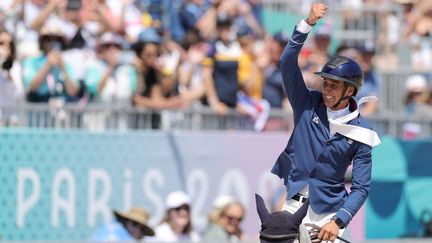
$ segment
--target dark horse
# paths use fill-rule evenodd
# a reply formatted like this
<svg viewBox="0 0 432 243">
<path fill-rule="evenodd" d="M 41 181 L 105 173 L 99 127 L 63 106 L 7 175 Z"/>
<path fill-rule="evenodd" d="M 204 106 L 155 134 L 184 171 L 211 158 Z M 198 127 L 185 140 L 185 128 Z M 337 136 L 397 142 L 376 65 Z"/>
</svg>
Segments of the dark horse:
<svg viewBox="0 0 432 243">
<path fill-rule="evenodd" d="M 282 243 L 290 243 L 294 242 L 305 243 L 310 243 L 312 242 L 308 232 L 305 227 L 301 223 L 307 212 L 308 207 L 309 203 L 305 202 L 299 209 L 296 213 L 292 214 L 286 211 L 281 211 L 270 214 L 267 209 L 264 202 L 263 198 L 259 195 L 255 193 L 255 196 L 258 214 L 261 221 L 260 242 L 263 243 L 271 243 L 275 242 Z"/>
</svg>

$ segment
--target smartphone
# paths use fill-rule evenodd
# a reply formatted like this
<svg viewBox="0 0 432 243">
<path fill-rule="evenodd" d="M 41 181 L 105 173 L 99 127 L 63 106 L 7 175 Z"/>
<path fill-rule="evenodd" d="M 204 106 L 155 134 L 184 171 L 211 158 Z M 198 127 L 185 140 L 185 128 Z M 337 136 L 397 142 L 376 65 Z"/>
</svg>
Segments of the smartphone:
<svg viewBox="0 0 432 243">
<path fill-rule="evenodd" d="M 53 41 L 52 48 L 54 50 L 56 50 L 61 51 L 62 49 L 62 43 L 59 41 L 55 41 L 54 43 Z"/>
<path fill-rule="evenodd" d="M 82 0 L 68 0 L 66 8 L 68 9 L 66 10 L 80 10 L 81 8 Z"/>
</svg>

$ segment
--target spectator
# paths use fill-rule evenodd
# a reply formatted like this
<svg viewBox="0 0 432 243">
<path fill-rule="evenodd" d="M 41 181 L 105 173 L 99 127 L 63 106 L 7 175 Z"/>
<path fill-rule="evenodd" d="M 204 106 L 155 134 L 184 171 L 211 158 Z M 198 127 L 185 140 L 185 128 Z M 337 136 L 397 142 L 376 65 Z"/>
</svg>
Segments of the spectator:
<svg viewBox="0 0 432 243">
<path fill-rule="evenodd" d="M 16 55 L 18 60 L 22 60 L 28 57 L 33 57 L 39 55 L 38 41 L 39 33 L 32 28 L 32 23 L 39 14 L 46 4 L 48 0 L 29 0 L 27 1 L 15 1 L 11 5 L 7 7 L 5 13 L 11 14 L 12 19 L 14 19 L 15 24 L 9 25 L 10 30 L 15 36 L 17 51 Z"/>
<path fill-rule="evenodd" d="M 359 48 L 360 54 L 359 64 L 360 64 L 364 74 L 364 83 L 356 98 L 359 99 L 366 96 L 379 96 L 381 92 L 381 78 L 378 73 L 374 65 L 375 48 L 372 41 L 367 41 Z M 370 116 L 377 111 L 378 107 L 378 102 L 367 102 L 361 109 L 361 113 L 366 117 Z"/>
<path fill-rule="evenodd" d="M 114 16 L 114 19 L 117 20 L 114 24 L 116 33 L 120 33 L 125 34 L 125 38 L 132 43 L 137 42 L 139 34 L 147 28 L 152 27 L 153 21 L 152 17 L 146 12 L 142 9 L 140 9 L 140 5 L 135 3 L 139 1 L 129 0 L 109 0 L 105 2 Z"/>
<path fill-rule="evenodd" d="M 57 26 L 47 25 L 41 30 L 41 35 L 39 39 L 39 44 L 42 55 L 32 58 L 26 59 L 23 64 L 23 80 L 27 93 L 27 100 L 31 102 L 46 102 L 55 97 L 60 97 L 64 99 L 75 96 L 78 90 L 78 81 L 75 77 L 74 72 L 69 64 L 63 60 L 62 51 L 66 43 L 65 36 Z"/>
<path fill-rule="evenodd" d="M 66 36 L 70 41 L 68 47 L 77 48 L 81 48 L 86 45 L 94 48 L 96 44 L 96 38 L 106 31 L 111 32 L 119 31 L 117 26 L 119 22 L 114 16 L 110 8 L 105 0 L 100 1 L 90 0 L 70 0 L 66 1 L 62 0 L 48 0 L 47 4 L 42 8 L 36 18 L 31 22 L 31 28 L 39 32 L 43 25 L 50 22 L 54 22 L 62 28 Z"/>
<path fill-rule="evenodd" d="M 263 36 L 264 32 L 259 23 L 259 19 L 256 19 L 253 11 L 259 11 L 259 5 L 253 2 L 257 1 L 251 1 L 251 2 L 239 0 L 211 0 L 212 5 L 205 13 L 200 20 L 198 24 L 198 28 L 200 32 L 206 39 L 210 39 L 214 38 L 218 28 L 217 25 L 217 20 L 219 16 L 226 16 L 233 21 L 234 29 L 242 31 L 251 31 L 257 36 Z M 251 6 L 252 3 L 255 6 Z"/>
<path fill-rule="evenodd" d="M 331 28 L 330 24 L 326 24 L 318 27 L 314 35 L 313 42 L 309 50 L 306 49 L 305 51 L 309 51 L 309 55 L 307 56 L 306 61 L 303 65 L 302 70 L 305 75 L 305 80 L 306 84 L 309 89 L 320 90 L 322 89 L 322 80 L 318 76 L 313 74 L 315 72 L 320 71 L 327 61 L 330 56 L 329 52 L 329 48 L 331 40 Z"/>
<path fill-rule="evenodd" d="M 140 35 L 139 41 L 132 46 L 138 59 L 136 65 L 137 72 L 138 76 L 137 81 L 137 91 L 133 98 L 133 100 L 136 106 L 159 110 L 162 109 L 179 108 L 183 103 L 180 97 L 177 96 L 173 97 L 165 97 L 168 95 L 163 92 L 164 83 L 170 83 L 172 79 L 164 75 L 163 71 L 163 67 L 159 61 L 160 53 L 161 38 L 154 29 L 148 29 L 143 32 Z"/>
<path fill-rule="evenodd" d="M 191 30 L 198 30 L 199 28 L 198 22 L 203 15 L 204 15 L 205 11 L 203 8 L 203 0 L 186 0 L 182 5 L 179 12 L 180 23 L 185 33 L 186 33 Z"/>
<path fill-rule="evenodd" d="M 265 82 L 264 80 L 263 94 L 263 98 L 267 100 L 272 108 L 283 108 L 286 110 L 290 110 L 290 106 L 284 91 L 283 92 L 282 78 L 279 63 L 280 56 L 284 49 L 290 38 L 288 34 L 284 32 L 278 32 L 274 34 L 272 39 L 267 42 L 269 49 L 270 57 L 269 64 L 265 67 L 264 74 Z"/>
<path fill-rule="evenodd" d="M 242 222 L 245 212 L 244 207 L 238 202 L 230 198 L 226 198 L 229 200 L 225 200 L 222 205 L 218 205 L 215 203 L 215 208 L 211 219 L 211 223 L 209 227 L 204 234 L 203 239 L 208 241 L 227 242 L 238 242 L 244 239 L 243 232 L 240 226 L 241 221 Z"/>
<path fill-rule="evenodd" d="M 136 106 L 151 109 L 157 111 L 165 109 L 173 109 L 185 106 L 185 102 L 180 96 L 168 94 L 164 88 L 172 86 L 173 77 L 164 74 L 162 63 L 160 61 L 161 38 L 158 34 L 155 29 L 150 28 L 140 33 L 139 41 L 132 46 L 137 57 L 136 65 L 137 75 L 137 89 L 133 97 L 133 102 Z M 159 128 L 161 121 L 160 114 L 156 112 L 152 114 L 152 128 Z"/>
<path fill-rule="evenodd" d="M 228 113 L 228 108 L 231 107 L 233 108 L 237 106 L 237 92 L 239 91 L 238 76 L 238 61 L 241 54 L 241 48 L 238 42 L 231 37 L 232 29 L 232 20 L 226 15 L 220 15 L 217 20 L 218 38 L 212 45 L 206 59 L 203 62 L 203 77 L 206 85 L 208 102 L 214 111 L 220 115 L 224 115 Z"/>
<path fill-rule="evenodd" d="M 14 42 L 13 37 L 10 33 L 5 30 L 1 30 L 0 33 L 0 126 L 2 122 L 8 125 L 12 125 L 17 122 L 17 117 L 12 113 L 14 112 L 9 112 L 6 106 L 15 104 L 22 100 L 24 95 L 23 86 L 22 88 L 21 72 L 19 62 L 15 60 L 15 46 Z"/>
<path fill-rule="evenodd" d="M 405 99 L 406 111 L 407 115 L 411 117 L 415 116 L 422 117 L 432 117 L 432 107 L 427 103 L 429 96 L 428 98 L 429 93 L 427 81 L 423 75 L 416 74 L 409 77 L 406 82 L 406 86 L 407 94 Z"/>
<path fill-rule="evenodd" d="M 134 68 L 130 64 L 121 62 L 122 38 L 114 33 L 107 32 L 101 36 L 97 50 L 99 55 L 99 59 L 89 65 L 85 74 L 85 83 L 91 95 L 100 101 L 109 102 L 130 101 L 136 89 L 137 79 Z"/>
<path fill-rule="evenodd" d="M 187 32 L 185 36 L 183 46 L 186 51 L 186 58 L 179 68 L 179 90 L 180 94 L 187 102 L 192 104 L 195 107 L 201 107 L 201 102 L 205 97 L 205 88 L 204 83 L 202 79 L 202 67 L 201 63 L 205 57 L 209 47 L 200 36 L 198 31 L 192 30 Z"/>
<path fill-rule="evenodd" d="M 113 211 L 115 218 L 115 220 L 109 223 L 98 228 L 96 232 L 90 237 L 90 241 L 97 242 L 115 242 L 119 241 L 123 242 L 134 241 L 142 241 L 145 236 L 154 236 L 155 232 L 148 226 L 149 214 L 146 209 L 139 207 L 132 207 L 129 211 L 125 212 L 120 211 L 116 210 Z"/>
<path fill-rule="evenodd" d="M 238 38 L 242 51 L 242 52 L 239 58 L 238 77 L 240 91 L 237 96 L 238 106 L 239 111 L 248 115 L 253 119 L 255 131 L 261 131 L 263 130 L 268 118 L 270 110 L 270 105 L 267 100 L 262 99 L 263 88 L 263 71 L 268 61 L 268 57 L 265 55 L 258 55 L 263 50 L 257 50 L 255 39 L 251 32 L 240 33 L 239 31 Z"/>
<path fill-rule="evenodd" d="M 222 0 L 219 10 L 221 14 L 228 14 L 233 21 L 234 26 L 238 31 L 243 32 L 250 32 L 259 37 L 263 36 L 264 32 L 259 23 L 259 20 L 255 16 L 252 7 L 252 2 L 240 0 Z M 259 10 L 259 5 L 255 4 L 255 11 Z"/>
<path fill-rule="evenodd" d="M 428 1 L 418 1 L 416 7 L 417 9 L 419 14 L 415 20 L 413 24 L 412 29 L 414 33 L 420 36 L 428 36 L 431 34 L 432 30 L 432 2 Z"/>
<path fill-rule="evenodd" d="M 155 232 L 155 237 L 150 240 L 157 242 L 176 242 L 180 241 L 197 242 L 200 240 L 198 234 L 193 230 L 192 223 L 190 217 L 190 207 L 191 201 L 188 195 L 181 191 L 174 191 L 169 194 L 166 199 L 165 205 L 166 209 L 166 213 L 165 217 L 160 225 L 156 227 Z"/>
<path fill-rule="evenodd" d="M 263 70 L 267 64 L 266 55 L 260 55 L 256 49 L 256 44 L 254 36 L 249 32 L 238 32 L 238 41 L 241 47 L 242 52 L 239 58 L 238 77 L 241 90 L 248 96 L 252 98 L 257 100 L 262 99 L 263 74 Z"/>
</svg>

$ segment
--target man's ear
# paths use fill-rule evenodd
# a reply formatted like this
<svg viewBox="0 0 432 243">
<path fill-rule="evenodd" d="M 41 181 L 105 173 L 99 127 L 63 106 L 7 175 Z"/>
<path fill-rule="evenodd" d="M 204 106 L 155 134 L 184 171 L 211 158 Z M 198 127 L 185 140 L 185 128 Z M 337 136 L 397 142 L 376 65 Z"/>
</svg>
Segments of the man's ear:
<svg viewBox="0 0 432 243">
<path fill-rule="evenodd" d="M 348 91 L 347 95 L 349 96 L 353 96 L 353 95 L 355 91 L 355 87 L 351 86 L 348 86 Z"/>
</svg>

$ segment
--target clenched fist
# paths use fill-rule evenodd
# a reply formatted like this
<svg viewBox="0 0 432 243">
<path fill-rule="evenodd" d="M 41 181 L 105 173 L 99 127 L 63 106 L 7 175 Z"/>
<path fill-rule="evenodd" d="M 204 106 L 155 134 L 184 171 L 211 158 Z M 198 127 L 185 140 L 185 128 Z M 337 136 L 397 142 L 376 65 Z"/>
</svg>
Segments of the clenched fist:
<svg viewBox="0 0 432 243">
<path fill-rule="evenodd" d="M 328 7 L 327 5 L 320 3 L 313 3 L 311 7 L 311 9 L 309 15 L 307 19 L 308 24 L 313 25 L 315 25 L 318 20 L 322 18 L 325 14 Z"/>
</svg>

